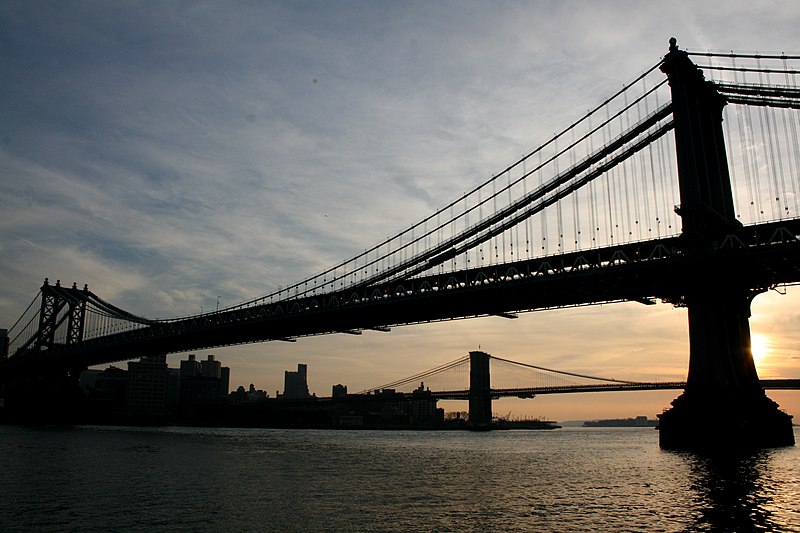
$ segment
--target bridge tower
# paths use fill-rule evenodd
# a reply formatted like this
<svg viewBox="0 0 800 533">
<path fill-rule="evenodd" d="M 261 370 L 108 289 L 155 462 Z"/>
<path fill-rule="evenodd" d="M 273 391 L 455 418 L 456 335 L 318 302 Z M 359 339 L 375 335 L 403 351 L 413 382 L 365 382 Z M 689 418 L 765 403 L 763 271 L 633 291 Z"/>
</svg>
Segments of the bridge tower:
<svg viewBox="0 0 800 533">
<path fill-rule="evenodd" d="M 72 423 L 83 398 L 78 387 L 79 374 L 88 367 L 84 363 L 48 364 L 47 359 L 36 356 L 66 345 L 73 345 L 83 340 L 87 310 L 88 286 L 80 290 L 74 282 L 71 288 L 62 286 L 60 280 L 53 285 L 46 278 L 41 288 L 38 329 L 20 350 L 30 352 L 38 364 L 20 372 L 10 379 L 5 375 L 0 392 L 5 404 L 4 417 L 15 423 Z M 5 341 L 0 340 L 0 361 L 8 354 L 7 336 Z"/>
<path fill-rule="evenodd" d="M 661 69 L 667 76 L 671 88 L 681 206 L 675 208 L 681 218 L 683 247 L 691 262 L 691 272 L 684 281 L 685 292 L 679 297 L 688 310 L 690 357 L 685 392 L 671 403 L 673 407 L 660 415 L 660 445 L 664 448 L 688 449 L 695 448 L 723 449 L 727 446 L 769 447 L 794 444 L 790 416 L 780 411 L 776 403 L 769 399 L 761 388 L 752 355 L 749 324 L 750 304 L 754 296 L 767 287 L 752 288 L 742 282 L 734 266 L 713 260 L 711 252 L 721 238 L 742 226 L 736 219 L 722 127 L 722 112 L 725 102 L 713 83 L 705 80 L 701 70 L 694 65 L 685 51 L 679 50 L 673 37 Z"/>
<path fill-rule="evenodd" d="M 490 381 L 490 372 L 489 367 L 490 358 L 489 354 L 479 351 L 470 351 L 470 378 L 469 401 L 469 423 L 472 430 L 489 430 L 491 426 L 492 410 L 491 404 Z"/>
<path fill-rule="evenodd" d="M 53 287 L 46 278 L 41 288 L 41 306 L 39 316 L 39 326 L 35 342 L 35 348 L 39 350 L 54 348 L 56 332 L 63 322 L 67 321 L 67 328 L 65 340 L 65 344 L 73 344 L 79 342 L 83 339 L 86 305 L 86 295 L 89 287 L 85 287 L 81 292 L 74 283 L 71 289 L 62 287 L 59 279 Z M 61 313 L 65 307 L 69 309 L 65 313 Z"/>
</svg>

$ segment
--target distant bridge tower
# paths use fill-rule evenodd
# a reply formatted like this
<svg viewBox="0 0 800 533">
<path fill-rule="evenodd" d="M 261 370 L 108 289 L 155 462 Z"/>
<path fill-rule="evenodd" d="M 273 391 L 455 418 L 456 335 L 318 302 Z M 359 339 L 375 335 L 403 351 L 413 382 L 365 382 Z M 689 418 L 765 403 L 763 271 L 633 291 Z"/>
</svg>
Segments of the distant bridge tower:
<svg viewBox="0 0 800 533">
<path fill-rule="evenodd" d="M 470 354 L 470 378 L 469 401 L 469 423 L 471 428 L 475 430 L 489 430 L 491 425 L 492 411 L 491 402 L 490 379 L 490 358 L 489 354 L 479 351 L 472 351 Z"/>
<path fill-rule="evenodd" d="M 722 112 L 725 102 L 712 82 L 706 80 L 684 51 L 679 50 L 673 37 L 661 69 L 667 76 L 671 87 L 681 205 L 676 209 L 682 220 L 682 240 L 691 265 L 685 281 L 685 293 L 679 296 L 688 309 L 690 356 L 687 385 L 683 394 L 672 402 L 673 407 L 660 415 L 660 445 L 665 448 L 717 448 L 734 443 L 757 447 L 789 445 L 794 443 L 790 416 L 780 411 L 776 403 L 767 398 L 760 384 L 752 356 L 749 324 L 750 304 L 754 296 L 767 288 L 750 288 L 736 266 L 711 259 L 709 253 L 720 238 L 740 227 L 735 215 L 722 126 Z"/>
</svg>

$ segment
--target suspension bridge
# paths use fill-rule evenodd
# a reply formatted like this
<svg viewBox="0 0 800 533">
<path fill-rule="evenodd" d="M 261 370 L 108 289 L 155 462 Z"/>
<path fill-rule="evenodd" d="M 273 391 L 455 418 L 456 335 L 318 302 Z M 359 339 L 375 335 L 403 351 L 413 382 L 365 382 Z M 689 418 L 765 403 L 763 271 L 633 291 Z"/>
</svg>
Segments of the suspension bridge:
<svg viewBox="0 0 800 533">
<path fill-rule="evenodd" d="M 795 55 L 692 52 L 679 49 L 673 38 L 668 54 L 548 141 L 419 222 L 324 272 L 253 300 L 213 312 L 162 320 L 143 318 L 104 301 L 91 290 L 47 281 L 4 339 L 0 380 L 6 382 L 47 373 L 74 375 L 89 366 L 137 357 L 264 341 L 293 341 L 303 336 L 388 330 L 395 326 L 491 315 L 514 318 L 518 312 L 623 301 L 654 305 L 658 300 L 689 309 L 690 369 L 684 392 L 662 416 L 661 446 L 676 447 L 714 440 L 726 432 L 711 431 L 705 422 L 710 412 L 730 411 L 730 427 L 742 427 L 734 420 L 746 420 L 754 446 L 793 443 L 790 418 L 763 394 L 750 352 L 749 307 L 754 296 L 778 285 L 800 283 L 800 169 L 798 60 Z"/>
<path fill-rule="evenodd" d="M 468 355 L 447 363 L 383 385 L 362 391 L 358 394 L 375 394 L 388 390 L 403 393 L 411 393 L 421 387 L 435 398 L 443 400 L 469 400 L 470 396 L 481 395 L 495 399 L 503 397 L 533 398 L 537 395 L 612 391 L 682 389 L 686 382 L 675 381 L 649 382 L 631 381 L 552 369 L 495 356 L 479 351 L 473 351 Z M 473 413 L 469 419 L 475 421 L 478 417 Z"/>
<path fill-rule="evenodd" d="M 492 400 L 504 397 L 533 398 L 538 395 L 580 393 L 661 390 L 677 390 L 686 388 L 686 381 L 641 381 L 625 380 L 552 369 L 491 355 L 481 351 L 472 351 L 468 355 L 441 365 L 383 385 L 362 391 L 358 394 L 379 394 L 386 391 L 411 395 L 422 390 L 434 398 L 442 400 L 469 400 L 469 423 L 476 429 L 489 429 L 492 421 Z M 761 386 L 765 389 L 800 390 L 800 379 L 769 379 L 760 381 Z"/>
</svg>

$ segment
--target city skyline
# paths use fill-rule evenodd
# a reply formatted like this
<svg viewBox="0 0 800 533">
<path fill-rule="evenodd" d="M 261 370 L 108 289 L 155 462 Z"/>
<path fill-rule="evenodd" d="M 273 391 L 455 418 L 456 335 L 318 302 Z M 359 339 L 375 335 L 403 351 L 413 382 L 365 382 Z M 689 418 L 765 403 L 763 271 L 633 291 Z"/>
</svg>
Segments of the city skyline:
<svg viewBox="0 0 800 533">
<path fill-rule="evenodd" d="M 10 327 L 30 302 L 44 278 L 88 284 L 99 296 L 137 315 L 164 317 L 208 311 L 254 298 L 318 272 L 415 223 L 542 142 L 662 57 L 672 34 L 684 48 L 792 52 L 800 7 L 781 5 L 782 19 L 772 21 L 770 3 L 730 2 L 723 7 L 674 2 L 669 7 L 605 2 L 490 6 L 477 3 L 380 5 L 312 3 L 299 7 L 277 3 L 254 6 L 195 3 L 190 6 L 86 3 L 39 5 L 11 2 L 0 7 L 0 76 L 9 81 L 0 86 L 0 169 L 5 206 L 0 235 L 0 327 Z M 523 314 L 516 321 L 495 317 L 398 328 L 389 333 L 370 332 L 197 351 L 198 357 L 219 353 L 231 367 L 231 383 L 253 383 L 268 391 L 279 390 L 284 369 L 307 362 L 311 392 L 323 395 L 339 382 L 355 393 L 458 358 L 475 349 L 545 367 L 625 379 L 685 379 L 688 356 L 686 312 L 669 306 L 626 303 Z M 800 377 L 799 291 L 790 287 L 786 296 L 770 293 L 756 297 L 751 320 L 761 377 Z M 495 410 L 560 419 L 652 415 L 667 407 L 677 391 L 653 393 L 603 393 L 497 402 Z M 798 392 L 770 393 L 791 415 L 800 416 Z"/>
</svg>

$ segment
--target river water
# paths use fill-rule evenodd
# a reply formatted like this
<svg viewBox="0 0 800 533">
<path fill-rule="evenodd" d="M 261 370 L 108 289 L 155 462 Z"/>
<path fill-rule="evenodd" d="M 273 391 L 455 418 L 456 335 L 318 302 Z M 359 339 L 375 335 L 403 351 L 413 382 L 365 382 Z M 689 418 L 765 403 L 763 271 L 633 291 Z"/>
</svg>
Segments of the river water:
<svg viewBox="0 0 800 533">
<path fill-rule="evenodd" d="M 657 432 L 647 428 L 569 428 L 547 431 L 498 431 L 484 434 L 458 431 L 332 431 L 248 429 L 82 427 L 65 428 L 25 428 L 0 426 L 0 531 L 10 531 L 352 531 L 800 531 L 800 447 L 765 450 L 738 458 L 716 459 L 659 450 Z"/>
</svg>

